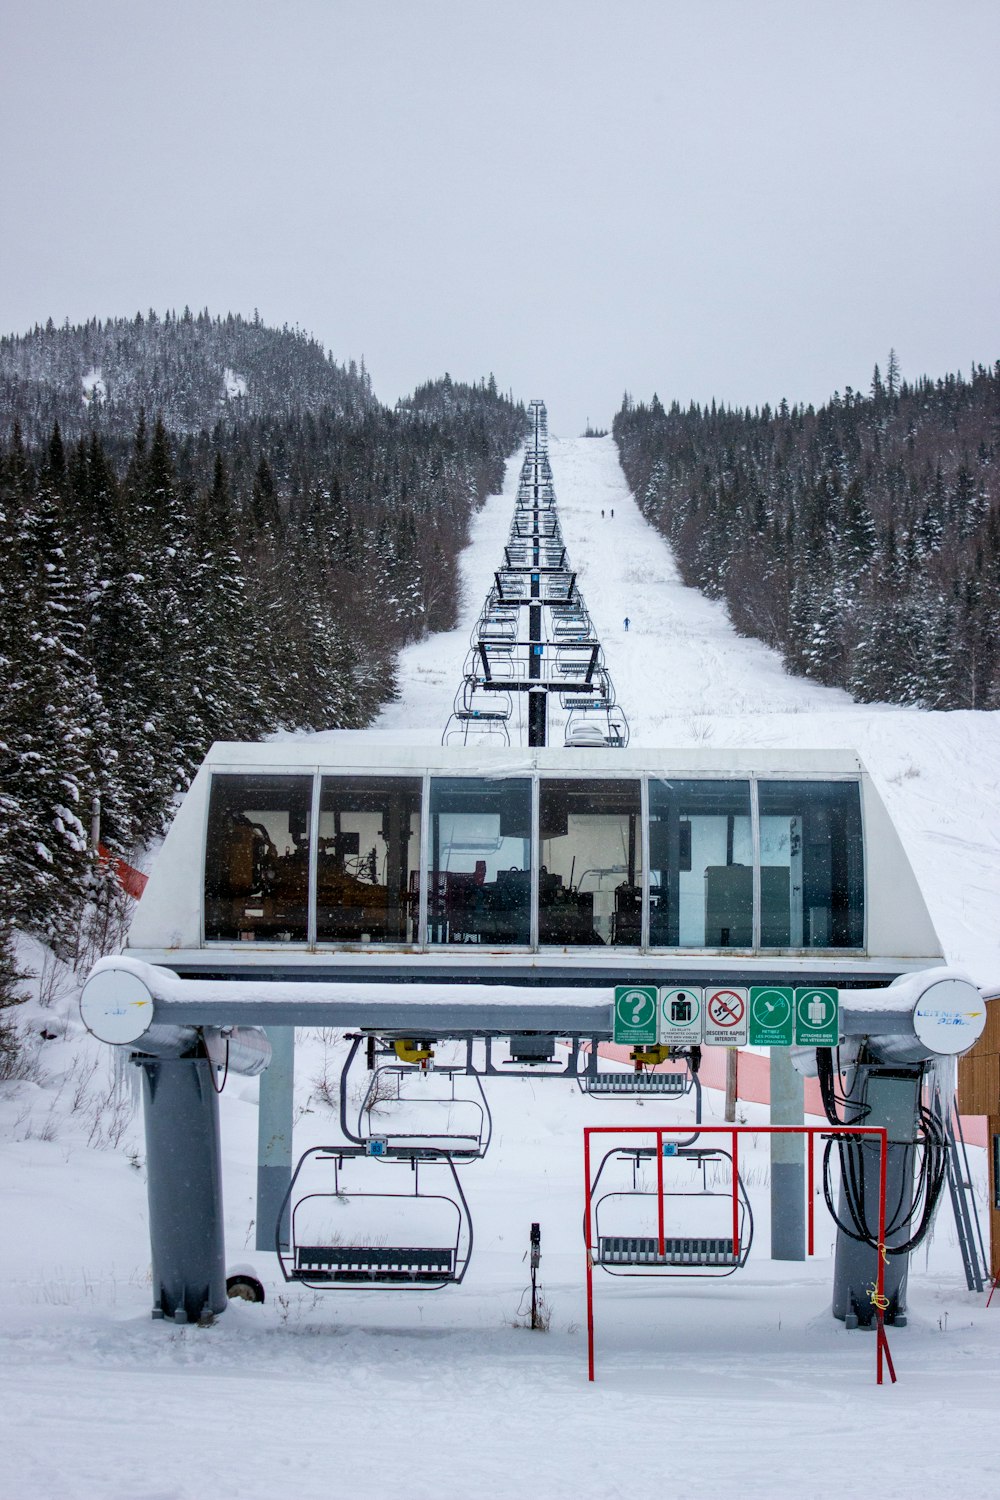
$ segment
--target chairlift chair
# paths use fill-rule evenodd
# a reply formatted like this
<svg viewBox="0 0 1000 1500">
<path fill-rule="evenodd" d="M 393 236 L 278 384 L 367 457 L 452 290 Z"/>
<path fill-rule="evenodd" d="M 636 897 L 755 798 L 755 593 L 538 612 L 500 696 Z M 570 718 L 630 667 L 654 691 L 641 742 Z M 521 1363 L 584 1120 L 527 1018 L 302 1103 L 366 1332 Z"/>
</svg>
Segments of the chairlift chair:
<svg viewBox="0 0 1000 1500">
<path fill-rule="evenodd" d="M 509 613 L 500 614 L 491 612 L 489 615 L 481 616 L 473 632 L 472 645 L 477 645 L 479 641 L 515 641 L 517 634 L 517 618 Z"/>
<path fill-rule="evenodd" d="M 443 745 L 462 744 L 502 743 L 510 746 L 509 722 L 511 714 L 509 695 L 494 695 L 494 698 L 484 698 L 482 707 L 455 707 L 445 726 L 441 741 Z M 502 697 L 507 697 L 507 707 L 503 706 Z"/>
<path fill-rule="evenodd" d="M 568 677 L 582 680 L 587 679 L 591 680 L 598 667 L 591 668 L 592 653 L 595 646 L 600 650 L 599 643 L 593 640 L 570 645 L 565 643 L 558 646 L 556 651 L 555 672 L 558 676 Z M 598 666 L 601 659 L 598 655 Z"/>
<path fill-rule="evenodd" d="M 501 740 L 509 746 L 510 738 L 508 723 L 512 714 L 512 701 L 510 693 L 491 691 L 470 674 L 464 678 L 455 700 L 452 713 L 447 722 L 442 737 L 442 744 L 459 744 L 480 743 Z"/>
<path fill-rule="evenodd" d="M 275 1248 L 284 1279 L 318 1290 L 351 1289 L 434 1290 L 463 1281 L 473 1248 L 472 1219 L 453 1159 L 447 1154 L 418 1148 L 398 1150 L 374 1141 L 366 1145 L 312 1147 L 299 1160 L 277 1219 Z M 372 1174 L 395 1169 L 409 1171 L 409 1191 L 353 1186 L 353 1180 L 378 1181 Z M 421 1171 L 443 1167 L 450 1175 L 450 1192 L 426 1192 L 421 1186 Z M 415 1224 L 418 1204 L 442 1222 L 430 1242 L 425 1227 Z M 305 1192 L 298 1196 L 300 1179 L 309 1180 L 318 1175 L 324 1190 Z M 288 1214 L 289 1242 L 282 1244 L 281 1228 Z"/>
<path fill-rule="evenodd" d="M 340 1084 L 340 1121 L 343 1134 L 352 1144 L 368 1147 L 373 1140 L 384 1141 L 392 1151 L 426 1147 L 458 1161 L 471 1161 L 485 1157 L 492 1135 L 492 1117 L 480 1077 L 463 1065 L 436 1065 L 430 1070 L 419 1063 L 398 1061 L 395 1048 L 377 1045 L 374 1038 L 355 1037 L 342 1069 Z M 361 1096 L 354 1130 L 347 1121 L 347 1099 L 355 1094 L 348 1081 L 363 1040 L 370 1048 L 368 1081 Z M 463 1077 L 471 1077 L 470 1092 L 463 1096 L 457 1092 L 456 1081 Z M 440 1080 L 444 1091 L 431 1092 L 436 1081 Z M 378 1058 L 394 1058 L 391 1062 L 378 1062 Z"/>
<path fill-rule="evenodd" d="M 733 1172 L 732 1154 L 718 1146 L 698 1147 L 696 1131 L 685 1143 L 664 1142 L 664 1174 L 673 1176 L 686 1165 L 701 1175 L 701 1186 L 691 1190 L 664 1185 L 666 1230 L 661 1247 L 658 1232 L 634 1232 L 636 1226 L 621 1222 L 608 1228 L 609 1217 L 627 1218 L 626 1210 L 651 1201 L 655 1209 L 658 1193 L 640 1174 L 640 1167 L 656 1165 L 656 1147 L 612 1147 L 601 1160 L 591 1188 L 591 1223 L 585 1226 L 585 1236 L 595 1265 L 616 1276 L 683 1276 L 718 1277 L 731 1275 L 746 1264 L 753 1238 L 753 1213 L 741 1174 L 736 1175 L 738 1243 L 734 1246 L 731 1215 L 732 1188 L 717 1189 L 708 1185 L 707 1168 L 727 1163 Z M 682 1202 L 715 1202 L 729 1226 L 720 1233 L 680 1234 L 671 1222 L 672 1208 Z M 598 1197 L 598 1186 L 609 1162 L 631 1164 L 632 1187 L 612 1188 Z M 719 1227 L 705 1224 L 705 1230 Z"/>
</svg>

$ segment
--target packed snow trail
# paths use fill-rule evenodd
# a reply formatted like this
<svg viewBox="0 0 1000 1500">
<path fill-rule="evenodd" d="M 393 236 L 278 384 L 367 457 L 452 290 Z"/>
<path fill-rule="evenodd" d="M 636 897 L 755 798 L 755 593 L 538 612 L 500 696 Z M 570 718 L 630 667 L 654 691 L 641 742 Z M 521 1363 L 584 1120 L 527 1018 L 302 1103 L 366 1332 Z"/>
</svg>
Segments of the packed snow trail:
<svg viewBox="0 0 1000 1500">
<path fill-rule="evenodd" d="M 720 702 L 732 713 L 803 712 L 851 705 L 848 695 L 788 676 L 774 651 L 735 635 L 724 606 L 683 585 L 668 544 L 641 515 L 627 487 L 612 438 L 549 441 L 559 519 L 568 553 L 629 720 L 633 745 L 696 743 L 704 736 L 700 717 L 717 713 Z M 375 726 L 415 743 L 437 743 L 453 703 L 472 629 L 502 557 L 515 504 L 520 464 L 520 454 L 509 460 L 502 494 L 489 498 L 473 522 L 470 546 L 461 559 L 462 603 L 456 630 L 436 635 L 406 649 L 399 659 L 400 701 L 386 708 Z M 676 721 L 687 719 L 688 733 L 679 741 Z M 624 632 L 624 616 L 630 616 L 630 631 Z M 669 720 L 671 740 L 662 738 Z"/>
<path fill-rule="evenodd" d="M 910 1327 L 890 1336 L 900 1384 L 875 1390 L 873 1340 L 830 1317 L 833 1227 L 820 1207 L 814 1262 L 770 1263 L 767 1144 L 745 1137 L 740 1160 L 754 1204 L 759 1249 L 739 1276 L 724 1281 L 598 1282 L 596 1387 L 587 1387 L 582 1219 L 582 1125 L 686 1121 L 689 1101 L 593 1100 L 568 1084 L 512 1079 L 489 1086 L 495 1133 L 488 1157 L 463 1173 L 476 1225 L 476 1251 L 463 1287 L 439 1293 L 314 1293 L 278 1280 L 273 1255 L 254 1254 L 257 1081 L 231 1077 L 220 1102 L 228 1264 L 251 1262 L 268 1289 L 264 1307 L 233 1305 L 212 1329 L 151 1321 L 142 1121 L 113 1082 L 110 1053 L 82 1033 L 71 977 L 61 969 L 24 1012 L 35 1034 L 45 1030 L 40 1077 L 0 1085 L 0 1408 L 4 1423 L 4 1493 L 33 1500 L 270 1500 L 279 1493 L 303 1500 L 369 1491 L 427 1500 L 520 1500 L 529 1488 L 543 1500 L 657 1500 L 665 1494 L 708 1500 L 727 1490 L 760 1500 L 811 1494 L 821 1468 L 847 1453 L 866 1490 L 892 1500 L 927 1491 L 940 1500 L 994 1500 L 1000 1488 L 994 1429 L 1000 1366 L 1000 1312 L 966 1291 L 948 1203 L 911 1267 Z M 788 676 L 772 652 L 734 635 L 723 609 L 680 585 L 669 549 L 629 498 L 611 440 L 551 441 L 550 452 L 565 538 L 640 746 L 829 745 L 858 747 L 902 832 L 949 956 L 986 982 L 1000 978 L 1000 773 L 996 713 L 938 714 L 853 705 L 846 696 Z M 400 659 L 401 696 L 378 725 L 400 741 L 436 745 L 451 708 L 472 629 L 509 529 L 520 459 L 511 460 L 504 494 L 486 501 L 462 560 L 464 599 L 458 629 L 410 647 Z M 335 1104 L 343 1041 L 331 1032 L 298 1033 L 295 1152 L 339 1138 Z M 531 1221 L 542 1223 L 541 1286 L 552 1316 L 547 1336 L 524 1331 L 525 1254 Z M 973 1177 L 984 1195 L 985 1152 L 971 1151 Z M 720 1119 L 721 1097 L 707 1089 L 706 1119 Z M 748 1124 L 766 1120 L 762 1105 L 742 1104 Z"/>
</svg>

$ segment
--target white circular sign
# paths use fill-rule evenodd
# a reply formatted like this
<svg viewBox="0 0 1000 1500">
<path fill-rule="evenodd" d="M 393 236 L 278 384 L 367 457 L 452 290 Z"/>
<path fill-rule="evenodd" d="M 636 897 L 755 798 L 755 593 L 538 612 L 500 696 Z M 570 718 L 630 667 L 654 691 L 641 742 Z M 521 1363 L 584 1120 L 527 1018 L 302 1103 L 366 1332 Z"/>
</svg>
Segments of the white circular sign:
<svg viewBox="0 0 1000 1500">
<path fill-rule="evenodd" d="M 625 1025 L 638 1028 L 648 1025 L 655 1017 L 657 1000 L 646 991 L 638 988 L 629 990 L 619 995 L 616 1001 L 617 1014 Z"/>
<path fill-rule="evenodd" d="M 986 1020 L 986 1005 L 979 991 L 971 982 L 950 977 L 934 983 L 922 994 L 913 1014 L 914 1031 L 921 1042 L 930 1052 L 940 1055 L 954 1055 L 964 1052 L 974 1044 L 984 1029 Z"/>
<path fill-rule="evenodd" d="M 93 975 L 84 986 L 80 1002 L 81 1016 L 86 1027 L 99 1040 L 114 1044 L 126 1044 L 138 1040 L 152 1024 L 154 1005 L 149 989 L 137 975 L 125 969 L 104 969 Z"/>
</svg>

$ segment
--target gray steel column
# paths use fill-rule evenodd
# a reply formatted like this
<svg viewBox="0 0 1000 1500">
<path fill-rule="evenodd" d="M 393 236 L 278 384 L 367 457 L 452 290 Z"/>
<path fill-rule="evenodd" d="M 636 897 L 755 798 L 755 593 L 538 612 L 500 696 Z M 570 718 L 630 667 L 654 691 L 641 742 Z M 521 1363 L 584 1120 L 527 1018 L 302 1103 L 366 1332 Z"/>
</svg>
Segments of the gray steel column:
<svg viewBox="0 0 1000 1500">
<path fill-rule="evenodd" d="M 143 1058 L 142 1066 L 154 1314 L 181 1322 L 196 1321 L 224 1310 L 227 1304 L 218 1101 L 213 1081 L 213 1066 L 207 1058 Z"/>
<path fill-rule="evenodd" d="M 914 1231 L 906 1216 L 913 1202 L 915 1139 L 924 1065 L 881 1069 L 878 1064 L 862 1064 L 856 1068 L 848 1095 L 855 1106 L 853 1123 L 886 1127 L 888 1134 L 886 1199 L 888 1220 L 886 1242 L 889 1247 L 904 1243 Z M 852 1326 L 870 1326 L 876 1316 L 871 1294 L 877 1279 L 878 1251 L 871 1245 L 838 1231 L 836 1243 L 832 1315 Z M 884 1322 L 905 1327 L 909 1254 L 888 1255 L 884 1268 L 884 1295 L 889 1299 Z M 873 1140 L 844 1148 L 863 1160 L 864 1176 L 863 1214 L 866 1225 L 876 1236 L 879 1216 L 879 1144 Z M 843 1188 L 839 1192 L 838 1211 L 841 1221 L 853 1226 Z"/>
<path fill-rule="evenodd" d="M 292 1152 L 295 1032 L 294 1027 L 268 1027 L 267 1032 L 272 1051 L 270 1065 L 260 1078 L 258 1138 L 256 1249 L 274 1251 L 277 1219 L 291 1179 Z M 289 1240 L 289 1218 L 287 1209 L 281 1224 L 281 1241 L 284 1246 Z"/>
<path fill-rule="evenodd" d="M 805 1144 L 803 1136 L 777 1134 L 770 1137 L 771 1185 L 771 1259 L 800 1261 L 805 1259 L 805 1193 L 804 1180 Z M 802 1078 L 793 1067 L 789 1050 L 784 1047 L 772 1047 L 770 1055 L 770 1121 L 772 1125 L 802 1125 L 804 1121 L 804 1086 Z"/>
</svg>

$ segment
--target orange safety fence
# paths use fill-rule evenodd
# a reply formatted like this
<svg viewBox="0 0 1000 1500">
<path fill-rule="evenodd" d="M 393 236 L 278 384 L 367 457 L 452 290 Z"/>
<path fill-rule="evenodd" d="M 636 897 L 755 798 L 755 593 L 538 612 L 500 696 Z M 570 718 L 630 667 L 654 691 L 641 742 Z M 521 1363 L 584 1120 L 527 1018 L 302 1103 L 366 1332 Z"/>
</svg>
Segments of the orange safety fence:
<svg viewBox="0 0 1000 1500">
<path fill-rule="evenodd" d="M 145 889 L 148 879 L 147 875 L 136 869 L 119 856 L 114 855 L 103 845 L 98 845 L 98 855 L 101 863 L 110 866 L 123 891 L 135 900 L 139 900 Z"/>
</svg>

